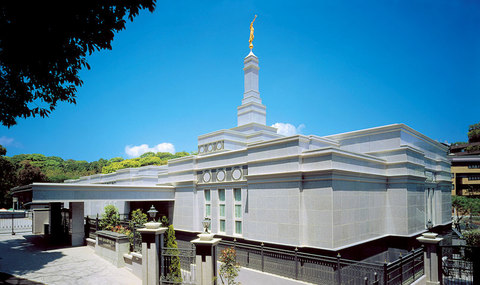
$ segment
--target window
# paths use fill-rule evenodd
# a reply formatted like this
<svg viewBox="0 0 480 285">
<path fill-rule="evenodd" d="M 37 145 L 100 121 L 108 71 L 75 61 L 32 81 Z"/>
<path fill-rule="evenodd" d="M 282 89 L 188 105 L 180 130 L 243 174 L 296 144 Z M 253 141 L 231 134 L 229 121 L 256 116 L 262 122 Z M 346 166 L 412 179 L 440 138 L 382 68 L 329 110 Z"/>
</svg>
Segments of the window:
<svg viewBox="0 0 480 285">
<path fill-rule="evenodd" d="M 242 234 L 242 201 L 241 197 L 242 193 L 241 194 L 241 189 L 237 188 L 233 189 L 234 197 L 234 220 L 235 218 L 234 227 L 235 225 L 234 232 L 235 234 L 240 235 Z"/>
<path fill-rule="evenodd" d="M 205 217 L 210 217 L 211 215 L 211 203 L 210 190 L 206 189 L 205 191 L 204 189 L 205 206 Z"/>
<path fill-rule="evenodd" d="M 468 176 L 468 180 L 480 180 L 480 176 Z"/>
<path fill-rule="evenodd" d="M 218 189 L 219 210 L 219 232 L 225 233 L 225 227 L 226 223 L 225 216 L 226 218 L 225 211 L 225 189 Z"/>
<path fill-rule="evenodd" d="M 480 164 L 472 164 L 467 166 L 469 167 L 467 168 L 472 169 L 479 169 L 480 168 Z"/>
</svg>

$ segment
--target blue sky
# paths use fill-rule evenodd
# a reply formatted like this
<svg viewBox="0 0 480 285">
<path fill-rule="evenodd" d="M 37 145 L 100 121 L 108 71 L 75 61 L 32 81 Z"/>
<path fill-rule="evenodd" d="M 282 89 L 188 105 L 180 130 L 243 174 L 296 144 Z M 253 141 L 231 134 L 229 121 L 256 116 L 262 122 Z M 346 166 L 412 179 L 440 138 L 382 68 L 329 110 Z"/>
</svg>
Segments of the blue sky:
<svg viewBox="0 0 480 285">
<path fill-rule="evenodd" d="M 467 141 L 468 125 L 479 122 L 480 90 L 480 1 L 420 0 L 400 1 L 158 1 L 155 13 L 143 12 L 114 38 L 113 50 L 94 53 L 88 59 L 92 69 L 82 71 L 83 86 L 79 89 L 76 105 L 60 104 L 49 118 L 20 119 L 17 125 L 8 129 L 0 126 L 0 143 L 7 147 L 7 156 L 23 153 L 38 153 L 88 161 L 119 156 L 127 158 L 126 147 L 139 154 L 143 144 L 161 149 L 180 151 L 193 151 L 197 149 L 197 135 L 236 126 L 236 107 L 241 104 L 243 93 L 243 59 L 248 53 L 249 24 L 256 13 L 254 51 L 260 62 L 260 93 L 267 110 L 267 124 L 290 124 L 303 134 L 327 135 L 395 123 L 404 123 L 433 139 L 443 142 Z"/>
</svg>

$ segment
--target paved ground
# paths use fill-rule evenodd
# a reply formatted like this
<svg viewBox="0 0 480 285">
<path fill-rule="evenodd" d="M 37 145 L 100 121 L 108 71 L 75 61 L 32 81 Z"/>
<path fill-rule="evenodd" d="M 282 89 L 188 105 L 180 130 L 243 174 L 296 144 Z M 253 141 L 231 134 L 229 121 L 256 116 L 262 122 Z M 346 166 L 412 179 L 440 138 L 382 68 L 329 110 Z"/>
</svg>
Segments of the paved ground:
<svg viewBox="0 0 480 285">
<path fill-rule="evenodd" d="M 132 285 L 141 284 L 141 280 L 138 278 L 126 268 L 117 268 L 113 265 L 95 254 L 94 250 L 85 246 L 81 247 L 54 247 L 47 245 L 41 237 L 28 234 L 18 234 L 13 236 L 8 234 L 0 234 L 0 284 L 99 284 L 119 284 Z"/>
</svg>

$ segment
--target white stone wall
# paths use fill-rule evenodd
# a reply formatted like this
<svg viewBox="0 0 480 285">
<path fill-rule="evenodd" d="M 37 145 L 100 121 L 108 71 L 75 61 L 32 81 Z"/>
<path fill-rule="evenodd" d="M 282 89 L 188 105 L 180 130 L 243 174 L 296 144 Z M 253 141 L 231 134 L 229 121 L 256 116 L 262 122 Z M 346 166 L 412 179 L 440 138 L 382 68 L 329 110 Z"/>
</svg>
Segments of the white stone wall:
<svg viewBox="0 0 480 285">
<path fill-rule="evenodd" d="M 352 177 L 349 179 L 340 180 L 336 179 L 333 182 L 333 238 L 332 248 L 342 247 L 348 245 L 384 235 L 386 232 L 386 217 L 388 213 L 387 204 L 388 195 L 385 187 L 385 183 L 377 180 L 363 181 Z"/>
<path fill-rule="evenodd" d="M 199 213 L 198 205 L 196 201 L 197 199 L 197 192 L 191 187 L 177 187 L 175 194 L 175 198 L 173 218 L 175 222 L 175 228 L 178 229 L 190 231 L 195 231 L 196 229 L 194 222 L 196 222 L 199 216 L 198 211 Z"/>
</svg>

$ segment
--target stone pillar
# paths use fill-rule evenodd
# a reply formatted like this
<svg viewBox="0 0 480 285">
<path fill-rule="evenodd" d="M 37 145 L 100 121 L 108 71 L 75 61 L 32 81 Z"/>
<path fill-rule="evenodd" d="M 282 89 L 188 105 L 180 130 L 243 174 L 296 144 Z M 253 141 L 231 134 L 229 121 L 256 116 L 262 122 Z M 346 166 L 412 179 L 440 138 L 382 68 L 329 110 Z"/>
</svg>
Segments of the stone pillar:
<svg viewBox="0 0 480 285">
<path fill-rule="evenodd" d="M 199 234 L 199 238 L 191 241 L 196 247 L 196 277 L 195 275 L 197 285 L 216 285 L 217 266 L 216 245 L 220 242 L 221 238 L 213 238 L 213 234 Z"/>
<path fill-rule="evenodd" d="M 71 222 L 72 235 L 71 236 L 71 246 L 80 246 L 84 245 L 85 236 L 84 221 L 84 202 L 70 202 L 69 207 L 72 213 Z"/>
<path fill-rule="evenodd" d="M 151 229 L 143 228 L 138 230 L 142 237 L 142 285 L 158 285 L 160 280 L 159 275 L 160 273 L 161 253 L 163 246 L 163 235 L 167 228 L 161 228 Z"/>
<path fill-rule="evenodd" d="M 63 202 L 51 202 L 53 203 L 49 203 L 50 210 L 49 217 L 49 232 L 44 234 L 48 235 L 50 235 L 51 239 L 54 243 L 62 241 L 63 237 L 62 222 L 62 217 L 61 210 L 63 206 Z"/>
<path fill-rule="evenodd" d="M 441 265 L 441 254 L 439 254 L 439 250 L 438 243 L 444 239 L 442 238 L 437 238 L 438 234 L 434 233 L 428 232 L 416 239 L 424 245 L 424 270 L 426 278 L 426 285 L 434 285 L 443 284 Z"/>
</svg>

